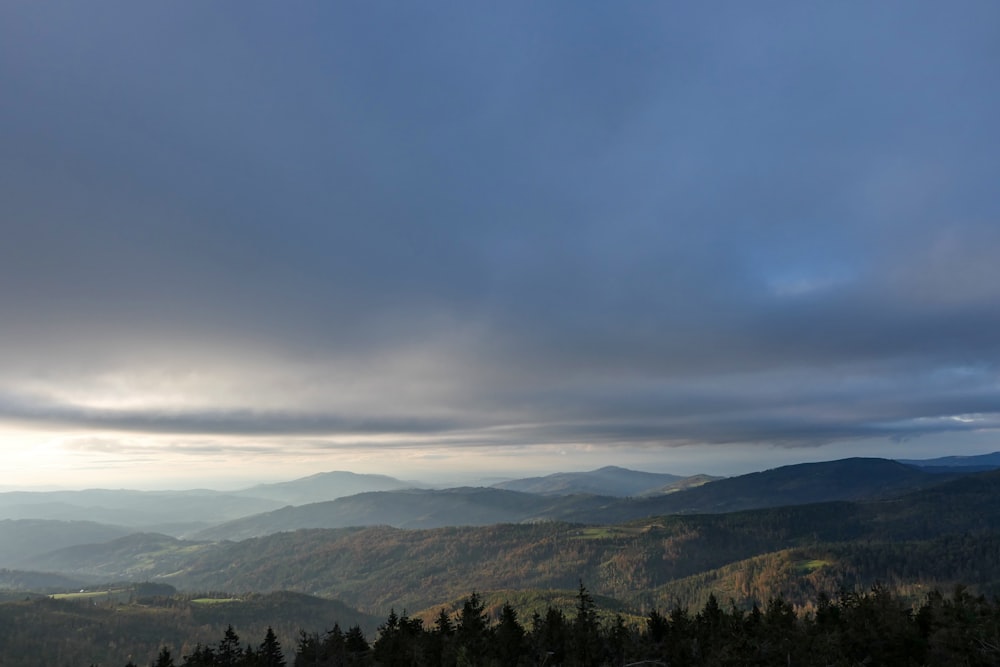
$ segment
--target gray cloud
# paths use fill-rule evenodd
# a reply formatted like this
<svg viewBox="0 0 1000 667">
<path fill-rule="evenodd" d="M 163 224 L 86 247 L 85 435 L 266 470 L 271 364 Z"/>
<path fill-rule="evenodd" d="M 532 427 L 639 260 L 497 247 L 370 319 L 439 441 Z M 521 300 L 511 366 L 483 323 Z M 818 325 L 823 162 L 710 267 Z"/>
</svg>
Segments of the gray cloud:
<svg viewBox="0 0 1000 667">
<path fill-rule="evenodd" d="M 34 424 L 46 424 L 81 428 L 152 433 L 248 435 L 369 434 L 420 434 L 427 433 L 444 434 L 458 426 L 438 420 L 397 417 L 391 414 L 374 418 L 346 417 L 330 414 L 290 413 L 250 410 L 174 410 L 112 409 L 81 406 L 44 400 L 8 397 L 0 402 L 0 418 Z"/>
<path fill-rule="evenodd" d="M 0 9 L 0 84 L 7 93 L 0 114 L 0 367 L 1 417 L 12 423 L 170 434 L 387 434 L 387 439 L 499 444 L 576 442 L 657 444 L 745 442 L 804 444 L 994 428 L 997 400 L 1000 213 L 993 181 L 1000 168 L 1000 93 L 994 84 L 999 11 L 993 3 L 967 3 L 960 12 L 929 3 L 771 8 L 504 4 L 496 7 L 349 5 L 291 9 L 251 3 L 232 14 L 219 7 L 106 5 L 104 11 L 69 3 L 49 11 L 28 4 Z"/>
</svg>

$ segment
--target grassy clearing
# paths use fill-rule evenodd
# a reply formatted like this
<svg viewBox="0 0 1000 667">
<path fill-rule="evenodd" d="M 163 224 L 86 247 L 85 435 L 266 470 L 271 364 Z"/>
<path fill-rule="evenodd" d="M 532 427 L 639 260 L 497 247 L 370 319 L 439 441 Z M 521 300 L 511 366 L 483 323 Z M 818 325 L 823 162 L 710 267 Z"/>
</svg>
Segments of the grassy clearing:
<svg viewBox="0 0 1000 667">
<path fill-rule="evenodd" d="M 98 599 L 119 598 L 124 595 L 127 598 L 130 594 L 130 590 L 122 588 L 123 589 L 86 590 L 70 593 L 57 593 L 50 596 L 52 599 L 73 600 Z"/>
<path fill-rule="evenodd" d="M 199 598 L 191 600 L 191 604 L 211 605 L 238 602 L 242 601 L 238 598 Z"/>
<path fill-rule="evenodd" d="M 831 561 L 820 559 L 814 559 L 810 560 L 800 561 L 795 564 L 797 571 L 803 574 L 808 574 L 814 571 L 831 564 Z"/>
<path fill-rule="evenodd" d="M 635 534 L 636 531 L 627 529 L 617 526 L 599 526 L 595 527 L 591 527 L 574 530 L 571 535 L 572 539 L 594 540 L 599 539 L 613 539 Z"/>
</svg>

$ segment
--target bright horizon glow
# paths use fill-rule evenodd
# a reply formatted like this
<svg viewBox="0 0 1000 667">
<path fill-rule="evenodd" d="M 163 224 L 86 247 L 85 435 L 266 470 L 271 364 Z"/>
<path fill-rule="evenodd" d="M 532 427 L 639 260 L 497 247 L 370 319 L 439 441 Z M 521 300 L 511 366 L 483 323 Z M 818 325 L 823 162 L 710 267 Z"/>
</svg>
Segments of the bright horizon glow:
<svg viewBox="0 0 1000 667">
<path fill-rule="evenodd" d="M 645 471 L 685 475 L 702 474 L 733 476 L 787 465 L 855 457 L 916 459 L 940 457 L 941 445 L 936 439 L 903 445 L 882 440 L 861 440 L 832 447 L 786 448 L 755 445 L 690 445 L 665 448 L 623 446 L 612 448 L 568 444 L 507 447 L 500 449 L 403 446 L 377 450 L 362 446 L 341 445 L 334 448 L 319 447 L 316 439 L 261 440 L 236 439 L 238 443 L 207 437 L 179 441 L 167 436 L 61 433 L 0 430 L 0 447 L 19 454 L 8 458 L 14 475 L 0 490 L 76 490 L 86 488 L 117 488 L 143 490 L 180 490 L 191 489 L 236 490 L 262 483 L 283 482 L 333 470 L 382 475 L 433 486 L 461 485 L 564 472 L 581 472 L 611 465 Z M 996 438 L 965 434 L 943 455 L 979 455 L 1000 450 Z"/>
</svg>

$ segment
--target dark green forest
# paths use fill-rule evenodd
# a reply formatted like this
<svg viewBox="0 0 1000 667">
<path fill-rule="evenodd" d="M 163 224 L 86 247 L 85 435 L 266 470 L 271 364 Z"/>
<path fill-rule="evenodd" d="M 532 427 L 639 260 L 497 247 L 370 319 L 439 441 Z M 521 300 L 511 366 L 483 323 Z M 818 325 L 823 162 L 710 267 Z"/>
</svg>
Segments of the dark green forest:
<svg viewBox="0 0 1000 667">
<path fill-rule="evenodd" d="M 473 592 L 454 617 L 441 613 L 428 627 L 422 620 L 391 612 L 368 649 L 351 630 L 345 635 L 338 626 L 324 636 L 302 635 L 295 652 L 293 667 L 359 665 L 386 667 L 437 666 L 527 667 L 537 665 L 592 667 L 648 664 L 677 665 L 995 665 L 1000 663 L 1000 604 L 958 587 L 949 597 L 933 591 L 916 610 L 884 586 L 860 593 L 843 591 L 833 598 L 823 593 L 814 602 L 812 611 L 802 613 L 780 598 L 772 598 L 762 607 L 741 608 L 731 603 L 725 606 L 712 594 L 698 612 L 677 606 L 665 613 L 654 609 L 638 622 L 628 622 L 621 614 L 602 618 L 592 596 L 581 583 L 572 613 L 551 607 L 523 621 L 513 607 L 506 603 L 494 618 L 485 612 L 481 598 Z"/>
<path fill-rule="evenodd" d="M 108 641 L 146 645 L 145 651 L 130 654 L 126 662 L 84 662 L 85 651 L 73 655 L 71 646 L 52 650 L 70 628 L 42 625 L 34 649 L 3 644 L 3 665 L 123 665 L 127 667 L 410 667 L 522 667 L 537 666 L 594 667 L 634 665 L 705 666 L 784 665 L 823 666 L 886 665 L 986 666 L 1000 664 L 1000 603 L 959 587 L 947 596 L 932 590 L 916 608 L 883 585 L 861 592 L 842 591 L 834 596 L 820 594 L 805 611 L 777 597 L 747 609 L 709 595 L 702 608 L 653 609 L 642 618 L 603 613 L 581 582 L 570 611 L 551 606 L 524 618 L 509 602 L 491 614 L 480 595 L 472 592 L 453 614 L 442 610 L 430 621 L 392 610 L 374 633 L 367 633 L 357 624 L 346 626 L 337 621 L 323 631 L 299 631 L 293 640 L 281 640 L 271 624 L 246 641 L 230 623 L 211 640 L 187 640 L 154 648 L 139 633 L 143 624 L 119 625 L 119 636 Z"/>
<path fill-rule="evenodd" d="M 247 635 L 262 638 L 270 626 L 281 642 L 292 642 L 303 628 L 331 628 L 337 623 L 357 626 L 371 636 L 375 631 L 381 619 L 354 610 L 339 602 L 290 592 L 236 596 L 227 593 L 169 594 L 141 585 L 137 587 L 88 592 L 77 595 L 54 597 L 21 594 L 21 600 L 0 604 L 0 666 L 15 667 L 111 665 L 119 667 L 132 660 L 142 665 L 149 663 L 165 645 L 180 662 L 181 656 L 192 654 L 197 646 L 213 644 L 231 624 Z"/>
</svg>

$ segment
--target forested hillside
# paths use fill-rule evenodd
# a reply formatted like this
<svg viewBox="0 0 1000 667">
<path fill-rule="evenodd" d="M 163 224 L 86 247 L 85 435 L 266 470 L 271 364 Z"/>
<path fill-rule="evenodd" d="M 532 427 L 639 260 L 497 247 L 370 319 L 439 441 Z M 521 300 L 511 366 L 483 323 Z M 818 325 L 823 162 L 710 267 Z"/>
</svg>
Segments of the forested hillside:
<svg viewBox="0 0 1000 667">
<path fill-rule="evenodd" d="M 492 612 L 475 591 L 453 609 L 441 609 L 431 620 L 391 610 L 374 633 L 358 624 L 346 625 L 352 611 L 322 606 L 321 602 L 285 594 L 240 600 L 160 598 L 105 606 L 46 600 L 0 606 L 0 659 L 6 667 L 84 664 L 166 667 L 510 667 L 544 665 L 556 667 L 619 667 L 623 665 L 797 665 L 821 667 L 863 665 L 995 665 L 1000 659 L 1000 605 L 959 588 L 947 596 L 932 590 L 914 607 L 882 585 L 865 591 L 819 594 L 804 613 L 779 597 L 746 609 L 727 604 L 710 594 L 702 607 L 653 609 L 640 618 L 607 612 L 581 583 L 569 611 L 553 606 L 529 614 L 508 601 Z M 296 621 L 304 622 L 293 642 L 289 637 Z"/>
<path fill-rule="evenodd" d="M 6 667 L 114 665 L 124 666 L 130 659 L 140 665 L 149 665 L 163 646 L 168 646 L 179 664 L 182 656 L 193 654 L 198 644 L 214 644 L 230 624 L 255 643 L 260 642 L 270 626 L 282 643 L 292 647 L 302 630 L 325 632 L 339 622 L 345 629 L 356 624 L 368 635 L 374 635 L 379 619 L 354 610 L 339 602 L 288 592 L 234 597 L 227 594 L 207 594 L 172 596 L 138 596 L 126 589 L 122 594 L 110 596 L 98 590 L 58 599 L 44 598 L 0 604 L 0 663 Z"/>
<path fill-rule="evenodd" d="M 551 520 L 567 515 L 595 514 L 618 499 L 593 496 L 550 497 L 499 489 L 471 487 L 440 490 L 413 489 L 400 491 L 362 493 L 328 502 L 286 508 L 237 520 L 201 531 L 195 535 L 196 539 L 217 540 L 221 539 L 236 540 L 303 528 L 339 528 L 357 526 L 388 525 L 403 528 L 433 528 L 447 526 L 478 526 L 534 520 Z"/>
<path fill-rule="evenodd" d="M 182 542 L 161 535 L 131 536 L 105 544 L 65 549 L 36 560 L 41 569 L 113 580 L 140 578 L 165 581 L 183 589 L 248 591 L 292 590 L 331 597 L 378 615 L 390 607 L 418 609 L 461 596 L 475 586 L 484 590 L 569 588 L 582 577 L 596 594 L 612 597 L 640 610 L 683 600 L 701 600 L 678 580 L 702 575 L 730 591 L 737 600 L 759 599 L 779 593 L 796 604 L 820 590 L 890 581 L 900 585 L 948 587 L 961 582 L 988 590 L 1000 577 L 995 559 L 989 556 L 1000 522 L 1000 473 L 991 471 L 887 500 L 861 503 L 836 502 L 782 507 L 724 514 L 662 516 L 600 526 L 552 522 L 413 530 L 379 527 L 295 531 L 231 543 Z M 727 579 L 726 567 L 734 567 L 743 581 Z M 780 564 L 774 567 L 757 567 L 766 561 Z"/>
</svg>

